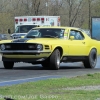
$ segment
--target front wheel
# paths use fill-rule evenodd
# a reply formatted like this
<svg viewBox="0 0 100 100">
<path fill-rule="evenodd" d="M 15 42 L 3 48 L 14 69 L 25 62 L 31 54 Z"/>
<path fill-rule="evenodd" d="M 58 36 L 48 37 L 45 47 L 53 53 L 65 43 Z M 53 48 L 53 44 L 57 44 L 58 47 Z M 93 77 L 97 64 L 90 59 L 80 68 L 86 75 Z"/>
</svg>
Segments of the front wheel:
<svg viewBox="0 0 100 100">
<path fill-rule="evenodd" d="M 61 58 L 60 52 L 57 48 L 52 54 L 50 57 L 50 68 L 53 69 L 58 70 L 60 67 L 60 56 Z"/>
<path fill-rule="evenodd" d="M 86 60 L 83 61 L 83 63 L 86 69 L 87 68 L 95 68 L 97 61 L 97 53 L 96 49 L 92 49 L 90 52 L 90 53 Z"/>
<path fill-rule="evenodd" d="M 43 68 L 50 69 L 58 70 L 60 66 L 60 51 L 57 49 L 55 50 L 54 51 L 48 59 L 42 63 Z"/>
<path fill-rule="evenodd" d="M 4 61 L 3 62 L 4 68 L 7 69 L 12 69 L 14 65 L 14 62 Z"/>
</svg>

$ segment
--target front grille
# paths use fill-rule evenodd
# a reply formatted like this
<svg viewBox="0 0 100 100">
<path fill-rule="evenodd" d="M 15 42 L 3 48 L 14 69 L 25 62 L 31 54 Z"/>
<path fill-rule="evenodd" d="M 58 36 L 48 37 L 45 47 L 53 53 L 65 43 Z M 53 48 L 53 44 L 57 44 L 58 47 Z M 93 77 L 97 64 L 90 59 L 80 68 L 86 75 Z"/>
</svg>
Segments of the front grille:
<svg viewBox="0 0 100 100">
<path fill-rule="evenodd" d="M 45 49 L 50 49 L 48 45 L 45 45 Z"/>
<path fill-rule="evenodd" d="M 4 45 L 7 46 L 5 47 L 10 46 L 10 48 L 6 48 L 6 50 L 36 50 L 36 45 L 38 44 L 26 43 L 9 43 Z M 29 46 L 33 46 L 35 48 L 29 48 Z"/>
</svg>

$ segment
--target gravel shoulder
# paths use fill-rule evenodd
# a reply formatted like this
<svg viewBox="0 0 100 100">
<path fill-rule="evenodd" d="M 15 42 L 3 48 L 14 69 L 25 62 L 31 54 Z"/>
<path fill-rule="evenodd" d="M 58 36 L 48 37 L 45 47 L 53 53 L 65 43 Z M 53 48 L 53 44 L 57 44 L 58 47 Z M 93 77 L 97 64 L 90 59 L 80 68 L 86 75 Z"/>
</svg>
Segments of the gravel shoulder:
<svg viewBox="0 0 100 100">
<path fill-rule="evenodd" d="M 76 87 L 72 87 L 62 88 L 62 90 L 84 90 L 89 91 L 100 90 L 100 85 L 94 86 L 90 85 L 92 86 L 86 86 Z"/>
</svg>

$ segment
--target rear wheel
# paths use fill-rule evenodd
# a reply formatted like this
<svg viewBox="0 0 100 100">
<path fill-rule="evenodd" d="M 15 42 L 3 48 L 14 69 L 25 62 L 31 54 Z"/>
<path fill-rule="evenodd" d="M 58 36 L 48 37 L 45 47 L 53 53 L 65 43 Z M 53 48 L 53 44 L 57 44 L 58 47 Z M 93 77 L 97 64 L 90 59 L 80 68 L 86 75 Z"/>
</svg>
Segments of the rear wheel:
<svg viewBox="0 0 100 100">
<path fill-rule="evenodd" d="M 58 70 L 60 66 L 60 51 L 58 49 L 54 50 L 54 51 L 48 59 L 42 63 L 42 66 L 45 68 L 51 69 Z"/>
<path fill-rule="evenodd" d="M 4 68 L 7 69 L 12 69 L 14 65 L 14 62 L 4 61 L 3 62 Z"/>
<path fill-rule="evenodd" d="M 90 53 L 86 60 L 83 61 L 83 63 L 86 69 L 87 68 L 95 68 L 97 61 L 97 53 L 96 49 L 92 49 L 90 52 Z"/>
</svg>

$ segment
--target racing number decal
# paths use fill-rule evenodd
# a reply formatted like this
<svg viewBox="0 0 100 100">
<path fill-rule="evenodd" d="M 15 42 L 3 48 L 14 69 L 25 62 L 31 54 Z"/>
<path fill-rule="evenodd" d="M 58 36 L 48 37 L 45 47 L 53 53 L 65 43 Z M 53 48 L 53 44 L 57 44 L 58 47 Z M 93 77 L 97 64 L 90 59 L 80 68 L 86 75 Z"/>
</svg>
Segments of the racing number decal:
<svg viewBox="0 0 100 100">
<path fill-rule="evenodd" d="M 65 30 L 64 34 L 64 38 L 67 39 L 68 39 L 68 30 Z"/>
</svg>

